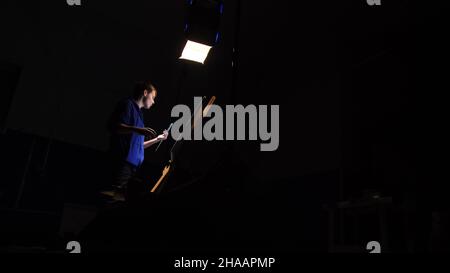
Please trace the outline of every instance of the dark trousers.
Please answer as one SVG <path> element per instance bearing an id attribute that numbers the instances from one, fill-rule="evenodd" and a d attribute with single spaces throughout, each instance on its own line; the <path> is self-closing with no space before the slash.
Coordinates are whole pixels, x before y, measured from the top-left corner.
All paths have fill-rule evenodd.
<path id="1" fill-rule="evenodd" d="M 132 180 L 136 178 L 137 168 L 127 162 L 116 162 L 113 166 L 113 187 L 119 190 L 126 190 L 131 180 Z"/>
<path id="2" fill-rule="evenodd" d="M 113 181 L 113 186 L 115 190 L 123 195 L 126 201 L 135 201 L 141 199 L 145 194 L 148 190 L 146 184 L 137 176 L 138 169 L 134 166 L 126 162 L 120 162 L 115 164 L 114 170 Z"/>

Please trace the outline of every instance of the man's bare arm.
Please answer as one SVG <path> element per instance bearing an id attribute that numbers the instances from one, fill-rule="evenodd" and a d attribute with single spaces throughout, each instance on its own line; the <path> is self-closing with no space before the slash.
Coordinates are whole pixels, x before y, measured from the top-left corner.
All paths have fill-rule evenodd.
<path id="1" fill-rule="evenodd" d="M 168 133 L 166 130 L 164 133 L 153 139 L 148 141 L 144 142 L 144 149 L 146 149 L 158 143 L 167 139 L 168 137 Z"/>
<path id="2" fill-rule="evenodd" d="M 156 138 L 145 142 L 144 143 L 144 149 L 150 148 L 152 146 L 158 143 L 159 142 L 161 141 L 157 138 Z"/>
<path id="3" fill-rule="evenodd" d="M 121 123 L 119 124 L 118 124 L 116 128 L 116 132 L 120 134 L 128 134 L 135 133 L 146 136 L 151 137 L 155 137 L 156 134 L 155 131 L 149 128 L 142 128 L 131 126 Z"/>

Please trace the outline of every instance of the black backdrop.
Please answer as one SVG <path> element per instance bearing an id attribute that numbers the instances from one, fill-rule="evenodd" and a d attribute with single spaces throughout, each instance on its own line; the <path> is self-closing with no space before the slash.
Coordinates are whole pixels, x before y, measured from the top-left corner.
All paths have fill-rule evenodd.
<path id="1" fill-rule="evenodd" d="M 232 189 L 250 196 L 274 195 L 273 201 L 289 211 L 302 206 L 308 213 L 301 216 L 312 221 L 307 226 L 313 231 L 315 223 L 307 214 L 318 210 L 322 203 L 339 199 L 339 181 L 345 182 L 340 190 L 347 197 L 360 195 L 364 189 L 373 188 L 402 199 L 411 192 L 422 206 L 439 200 L 435 185 L 420 176 L 424 159 L 419 152 L 429 152 L 422 147 L 427 117 L 435 116 L 424 110 L 434 95 L 429 84 L 435 84 L 435 91 L 445 79 L 444 69 L 435 75 L 435 60 L 448 60 L 443 36 L 446 10 L 414 4 L 410 1 L 384 1 L 381 7 L 369 7 L 365 1 L 276 2 L 270 1 L 243 1 L 236 94 L 232 93 L 231 51 L 234 40 L 235 1 L 227 1 L 222 23 L 223 40 L 212 52 L 205 66 L 181 65 L 177 60 L 182 48 L 185 6 L 184 1 L 136 1 L 132 3 L 103 1 L 86 2 L 80 7 L 68 7 L 64 1 L 5 1 L 0 12 L 2 40 L 0 60 L 22 66 L 23 70 L 8 118 L 8 128 L 39 136 L 43 151 L 34 155 L 39 166 L 46 162 L 45 187 L 58 190 L 52 192 L 57 201 L 64 192 L 64 201 L 92 203 L 107 168 L 104 164 L 107 145 L 105 122 L 116 101 L 127 95 L 134 81 L 145 78 L 153 79 L 159 90 L 157 106 L 145 115 L 148 125 L 160 131 L 168 126 L 171 107 L 178 103 L 192 104 L 193 95 L 217 95 L 219 104 L 280 104 L 280 149 L 271 153 L 259 153 L 259 143 L 189 143 L 180 155 L 179 162 L 192 176 L 210 171 L 216 174 L 205 186 L 207 190 L 222 192 Z M 149 173 L 156 172 L 169 155 L 167 145 L 157 153 L 148 152 L 146 166 Z M 38 207 L 43 198 L 29 197 L 29 206 Z M 29 196 L 35 196 L 32 186 L 28 186 Z M 27 185 L 38 185 L 33 178 Z M 24 149 L 22 158 L 26 158 L 28 150 Z M 50 147 L 47 160 L 45 147 Z M 10 152 L 17 155 L 18 151 L 12 148 Z M 17 175 L 7 176 L 15 181 Z"/>

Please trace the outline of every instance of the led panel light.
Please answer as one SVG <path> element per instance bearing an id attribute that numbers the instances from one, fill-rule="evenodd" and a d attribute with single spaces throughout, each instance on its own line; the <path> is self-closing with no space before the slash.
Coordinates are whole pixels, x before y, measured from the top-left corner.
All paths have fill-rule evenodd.
<path id="1" fill-rule="evenodd" d="M 181 56 L 180 59 L 183 59 L 192 61 L 204 64 L 205 61 L 212 47 L 210 46 L 195 42 L 188 40 Z"/>

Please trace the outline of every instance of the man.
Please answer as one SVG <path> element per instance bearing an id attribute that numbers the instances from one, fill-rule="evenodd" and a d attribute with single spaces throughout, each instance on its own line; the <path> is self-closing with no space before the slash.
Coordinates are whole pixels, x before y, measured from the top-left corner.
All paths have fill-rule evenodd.
<path id="1" fill-rule="evenodd" d="M 111 155 L 113 162 L 113 186 L 114 190 L 112 194 L 115 200 L 123 200 L 127 198 L 130 182 L 134 177 L 137 171 L 144 161 L 144 150 L 158 143 L 167 139 L 168 135 L 167 131 L 156 137 L 156 133 L 153 129 L 145 127 L 142 109 L 150 109 L 155 103 L 157 91 L 150 81 L 137 82 L 134 88 L 132 97 L 126 99 L 120 102 L 116 107 L 109 121 L 108 128 L 111 134 Z M 146 136 L 151 140 L 145 141 Z"/>

